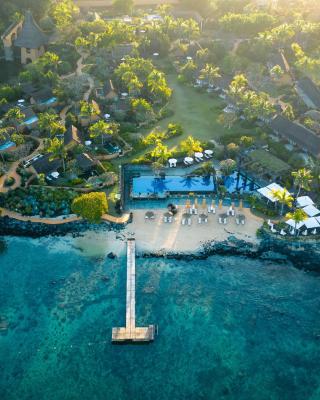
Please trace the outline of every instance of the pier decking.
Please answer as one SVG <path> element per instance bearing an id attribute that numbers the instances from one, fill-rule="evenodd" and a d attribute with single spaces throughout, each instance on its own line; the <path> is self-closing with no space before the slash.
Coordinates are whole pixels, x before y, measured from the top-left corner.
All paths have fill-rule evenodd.
<path id="1" fill-rule="evenodd" d="M 155 333 L 155 329 L 154 325 L 150 325 L 147 327 L 136 327 L 135 314 L 135 281 L 136 277 L 135 266 L 135 239 L 128 239 L 127 244 L 127 282 L 126 305 L 126 327 L 117 327 L 112 329 L 112 342 L 148 342 L 154 340 Z"/>

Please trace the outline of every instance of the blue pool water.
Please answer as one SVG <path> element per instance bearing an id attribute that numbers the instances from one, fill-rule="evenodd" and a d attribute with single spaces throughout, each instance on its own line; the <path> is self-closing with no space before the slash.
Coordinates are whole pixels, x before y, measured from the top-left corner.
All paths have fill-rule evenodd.
<path id="1" fill-rule="evenodd" d="M 320 354 L 320 276 L 296 269 L 291 265 L 256 259 L 214 256 L 207 260 L 189 261 L 161 259 L 137 259 L 137 323 L 143 326 L 150 323 L 159 324 L 159 334 L 151 345 L 115 346 L 110 343 L 112 326 L 122 326 L 125 319 L 125 292 L 126 266 L 123 241 L 108 241 L 104 235 L 99 238 L 79 238 L 7 239 L 8 248 L 0 257 L 0 394 L 1 400 L 129 400 L 136 399 L 177 400 L 319 400 L 320 388 L 319 360 Z M 119 255 L 112 261 L 105 255 L 111 250 Z"/>
<path id="2" fill-rule="evenodd" d="M 251 192 L 259 188 L 259 186 L 252 181 L 252 180 L 241 174 L 237 172 L 234 172 L 233 174 L 229 176 L 224 178 L 224 185 L 227 189 L 229 193 L 239 192 L 242 193 L 246 193 Z"/>
<path id="3" fill-rule="evenodd" d="M 164 178 L 156 178 L 152 176 L 140 176 L 142 177 L 133 178 L 132 193 L 132 197 L 144 197 L 150 195 L 155 194 L 159 197 L 163 197 L 167 192 L 172 193 L 172 192 L 187 193 L 191 192 L 204 193 L 213 192 L 215 187 L 213 177 L 191 177 L 171 176 L 167 176 Z"/>
<path id="4" fill-rule="evenodd" d="M 6 142 L 4 144 L 0 145 L 0 151 L 6 150 L 12 147 L 16 146 L 16 144 L 14 142 L 10 141 Z"/>
<path id="5" fill-rule="evenodd" d="M 49 105 L 54 103 L 58 100 L 57 99 L 56 97 L 53 97 L 41 103 L 41 105 Z"/>
<path id="6" fill-rule="evenodd" d="M 32 117 L 24 121 L 24 124 L 29 125 L 34 123 L 38 121 L 38 117 L 34 116 L 35 117 Z"/>

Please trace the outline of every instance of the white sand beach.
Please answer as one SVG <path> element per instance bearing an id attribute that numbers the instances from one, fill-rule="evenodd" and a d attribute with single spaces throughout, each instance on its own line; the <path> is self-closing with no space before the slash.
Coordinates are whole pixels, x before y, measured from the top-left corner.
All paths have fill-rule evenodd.
<path id="1" fill-rule="evenodd" d="M 194 252 L 198 250 L 204 242 L 222 241 L 226 240 L 231 236 L 252 243 L 258 243 L 258 239 L 256 235 L 257 230 L 262 226 L 263 220 L 251 213 L 249 209 L 245 209 L 235 212 L 245 215 L 246 219 L 245 224 L 236 225 L 236 218 L 233 216 L 228 217 L 227 224 L 218 224 L 219 214 L 227 212 L 227 208 L 216 209 L 216 214 L 208 214 L 208 223 L 198 224 L 198 215 L 192 215 L 192 222 L 190 226 L 181 224 L 183 212 L 181 208 L 171 223 L 164 223 L 163 216 L 167 209 L 158 209 L 152 210 L 156 217 L 152 220 L 146 220 L 145 217 L 146 210 L 133 210 L 133 222 L 128 224 L 125 229 L 118 232 L 101 230 L 84 232 L 81 236 L 74 239 L 73 246 L 84 254 L 90 257 L 94 256 L 98 257 L 103 256 L 111 252 L 117 255 L 124 254 L 126 247 L 125 243 L 127 238 L 135 237 L 138 251 L 151 252 L 163 251 L 170 252 Z"/>
<path id="2" fill-rule="evenodd" d="M 241 214 L 245 215 L 246 219 L 245 224 L 236 225 L 235 217 L 229 217 L 226 225 L 219 224 L 218 220 L 221 213 L 227 212 L 227 208 L 216 209 L 217 214 L 208 214 L 208 222 L 199 224 L 197 215 L 192 215 L 192 222 L 191 226 L 181 224 L 183 211 L 179 210 L 172 223 L 163 223 L 163 215 L 166 210 L 162 209 L 153 210 L 155 214 L 155 220 L 145 220 L 145 214 L 146 210 L 135 210 L 133 213 L 133 223 L 127 225 L 126 232 L 136 238 L 138 250 L 149 251 L 158 251 L 160 250 L 178 252 L 190 252 L 198 250 L 203 243 L 210 241 L 224 241 L 230 236 L 253 243 L 258 243 L 256 233 L 263 223 L 262 219 L 252 214 L 249 209 L 245 209 L 241 210 Z"/>

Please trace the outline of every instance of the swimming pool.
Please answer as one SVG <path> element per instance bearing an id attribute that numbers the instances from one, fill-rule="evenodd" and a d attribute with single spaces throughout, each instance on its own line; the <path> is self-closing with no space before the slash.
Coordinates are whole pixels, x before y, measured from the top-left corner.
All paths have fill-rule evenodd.
<path id="1" fill-rule="evenodd" d="M 24 121 L 24 124 L 29 125 L 30 125 L 38 121 L 38 117 L 34 116 L 35 117 L 32 117 Z"/>
<path id="2" fill-rule="evenodd" d="M 133 178 L 131 196 L 135 198 L 142 198 L 151 196 L 162 197 L 166 197 L 166 193 L 188 193 L 192 192 L 199 193 L 209 193 L 214 191 L 215 187 L 213 177 L 193 177 L 171 176 L 167 176 L 163 178 L 157 178 L 153 176 L 141 176 Z"/>
<path id="3" fill-rule="evenodd" d="M 42 105 L 49 105 L 54 103 L 58 100 L 57 99 L 56 97 L 53 97 L 45 101 L 40 103 Z"/>
<path id="4" fill-rule="evenodd" d="M 224 185 L 229 193 L 233 193 L 238 192 L 242 193 L 244 192 L 246 193 L 251 192 L 259 188 L 260 186 L 256 184 L 255 183 L 254 181 L 238 172 L 234 172 L 233 174 L 228 176 L 224 178 Z"/>
<path id="5" fill-rule="evenodd" d="M 8 150 L 10 148 L 16 146 L 16 143 L 12 142 L 13 141 L 9 141 L 7 142 L 6 142 L 1 145 L 0 146 L 0 151 Z"/>

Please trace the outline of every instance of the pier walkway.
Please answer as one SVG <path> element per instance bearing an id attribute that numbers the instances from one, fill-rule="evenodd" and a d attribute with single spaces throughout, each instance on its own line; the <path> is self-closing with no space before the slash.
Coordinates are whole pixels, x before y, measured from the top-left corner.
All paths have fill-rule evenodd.
<path id="1" fill-rule="evenodd" d="M 147 327 L 136 327 L 135 314 L 135 281 L 136 277 L 135 266 L 135 239 L 128 239 L 127 244 L 127 282 L 126 305 L 126 327 L 112 328 L 112 342 L 149 342 L 154 340 L 155 333 L 155 329 L 154 325 L 150 325 Z"/>

